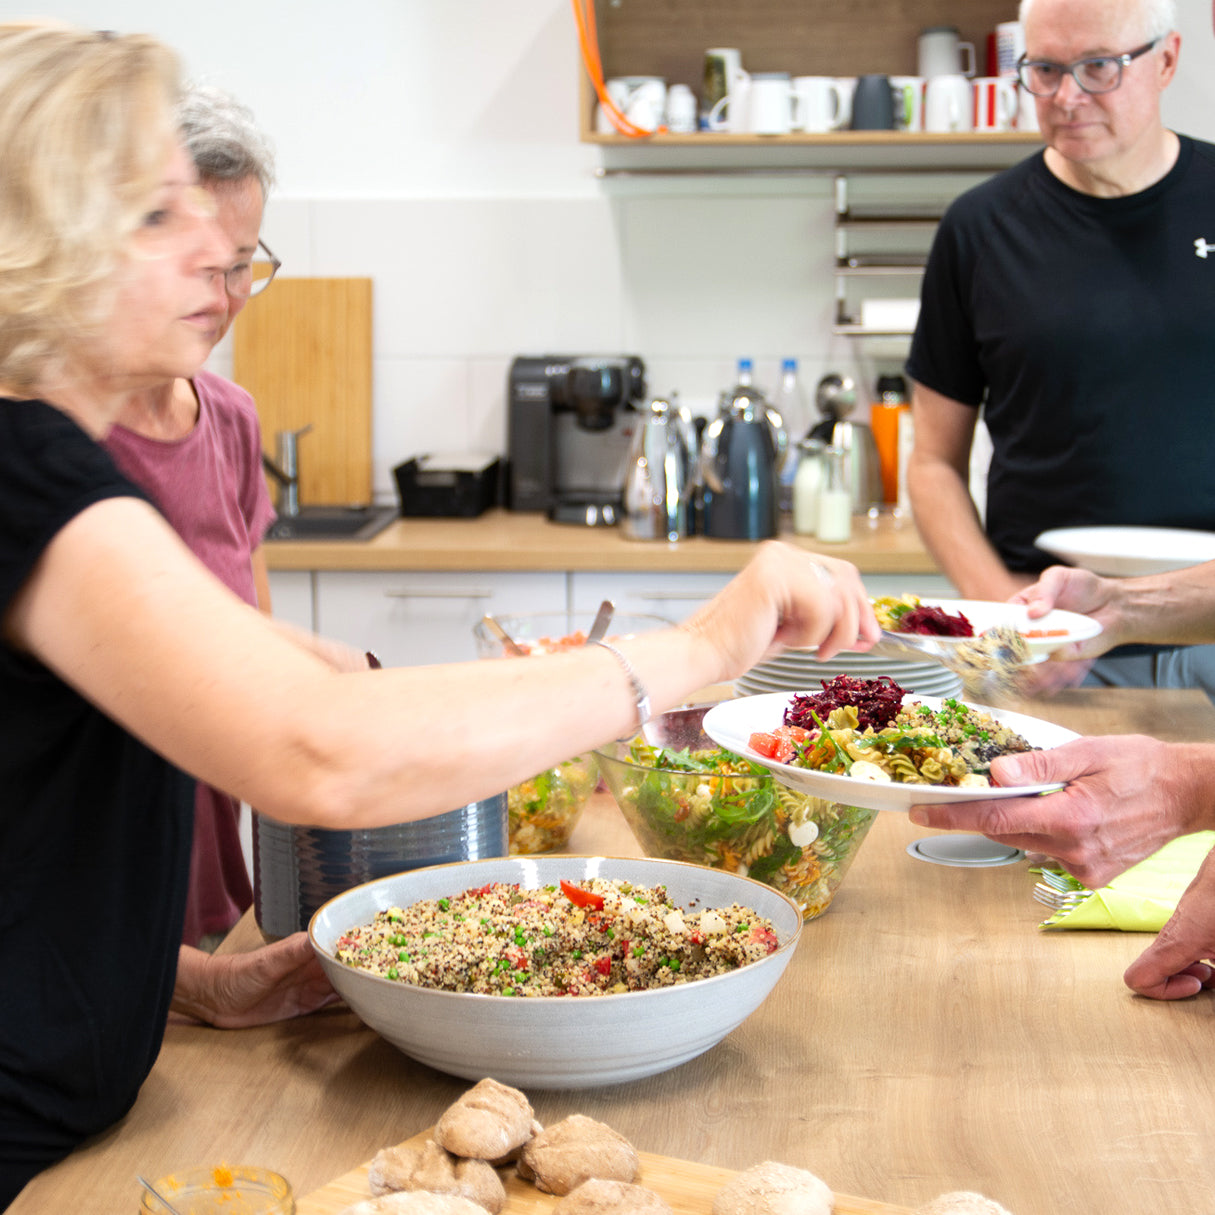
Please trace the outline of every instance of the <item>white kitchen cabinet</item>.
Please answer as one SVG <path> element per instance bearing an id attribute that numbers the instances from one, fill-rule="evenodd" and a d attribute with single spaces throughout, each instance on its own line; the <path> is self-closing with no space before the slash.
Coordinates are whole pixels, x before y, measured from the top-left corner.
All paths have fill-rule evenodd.
<path id="1" fill-rule="evenodd" d="M 905 594 L 913 594 L 923 598 L 950 598 L 957 597 L 957 591 L 945 576 L 939 575 L 917 574 L 878 575 L 869 574 L 863 577 L 864 584 L 871 597 L 898 596 Z"/>
<path id="2" fill-rule="evenodd" d="M 472 629 L 485 613 L 504 615 L 516 612 L 564 610 L 566 603 L 566 575 L 562 572 L 493 573 L 475 572 L 321 572 L 316 573 L 317 585 L 315 622 L 317 632 L 361 650 L 374 650 L 385 666 L 417 665 L 474 660 L 477 655 Z"/>
<path id="3" fill-rule="evenodd" d="M 272 614 L 275 618 L 309 631 L 315 631 L 313 604 L 315 575 L 312 571 L 272 570 L 268 573 Z"/>
<path id="4" fill-rule="evenodd" d="M 685 618 L 729 581 L 730 575 L 717 573 L 604 572 L 576 572 L 571 575 L 571 607 L 576 612 L 594 611 L 603 599 L 611 599 L 615 604 L 617 613 L 623 615 L 632 613 L 655 614 L 677 622 Z"/>

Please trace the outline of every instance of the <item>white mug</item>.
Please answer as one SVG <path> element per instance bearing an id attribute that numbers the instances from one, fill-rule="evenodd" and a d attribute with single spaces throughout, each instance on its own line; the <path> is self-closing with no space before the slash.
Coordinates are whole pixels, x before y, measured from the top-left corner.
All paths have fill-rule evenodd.
<path id="1" fill-rule="evenodd" d="M 920 131 L 924 128 L 924 95 L 925 81 L 923 77 L 915 76 L 891 76 L 890 81 L 895 93 L 895 110 L 896 130 Z"/>
<path id="2" fill-rule="evenodd" d="M 851 126 L 853 97 L 856 89 L 857 77 L 836 77 L 835 81 L 840 91 L 840 113 L 839 120 L 831 129 L 846 129 Z"/>
<path id="3" fill-rule="evenodd" d="M 624 79 L 614 78 L 605 81 L 605 90 L 616 109 L 623 113 L 627 100 L 629 89 Z M 606 109 L 601 105 L 597 107 L 596 120 L 596 129 L 598 133 L 608 135 L 618 133 L 617 127 Z"/>
<path id="4" fill-rule="evenodd" d="M 935 76 L 928 79 L 925 90 L 924 115 L 924 130 L 931 132 L 949 132 L 968 131 L 973 129 L 973 93 L 971 81 L 961 74 Z"/>
<path id="5" fill-rule="evenodd" d="M 666 104 L 666 83 L 661 77 L 616 77 L 604 83 L 609 96 L 617 107 L 632 124 L 649 132 L 662 125 Z M 601 110 L 597 117 L 597 129 L 604 133 L 614 133 L 616 129 L 609 116 Z"/>
<path id="6" fill-rule="evenodd" d="M 994 132 L 1011 130 L 1016 122 L 1018 107 L 1018 90 L 1015 79 L 1003 76 L 977 77 L 973 82 L 974 96 L 974 109 L 973 126 L 976 131 Z"/>
<path id="7" fill-rule="evenodd" d="M 719 132 L 746 133 L 749 128 L 748 118 L 751 75 L 741 68 L 734 78 L 729 92 L 717 101 L 707 115 L 707 126 L 709 130 Z"/>
<path id="8" fill-rule="evenodd" d="M 958 29 L 947 26 L 936 26 L 922 30 L 918 39 L 918 75 L 928 78 L 944 75 L 962 75 L 972 78 L 976 73 L 976 57 L 973 43 L 959 41 Z M 969 65 L 963 66 L 963 56 L 967 59 Z"/>
<path id="9" fill-rule="evenodd" d="M 666 105 L 666 124 L 669 132 L 683 134 L 696 132 L 697 126 L 697 100 L 691 88 L 685 84 L 674 84 L 667 90 Z"/>
<path id="10" fill-rule="evenodd" d="M 705 53 L 702 88 L 702 99 L 706 116 L 715 107 L 718 102 L 728 95 L 742 70 L 741 53 L 737 48 L 720 47 L 708 49 Z"/>
<path id="11" fill-rule="evenodd" d="M 1017 130 L 1035 132 L 1040 130 L 1037 115 L 1037 107 L 1034 95 L 1025 89 L 1018 87 L 1019 98 L 1016 124 Z"/>
<path id="12" fill-rule="evenodd" d="M 793 129 L 813 133 L 824 133 L 841 127 L 841 117 L 846 108 L 842 89 L 835 78 L 823 76 L 798 76 L 791 81 L 793 97 Z"/>
<path id="13" fill-rule="evenodd" d="M 747 128 L 751 133 L 769 135 L 788 134 L 792 128 L 793 112 L 793 96 L 790 76 L 786 73 L 755 73 L 751 76 L 747 111 Z"/>

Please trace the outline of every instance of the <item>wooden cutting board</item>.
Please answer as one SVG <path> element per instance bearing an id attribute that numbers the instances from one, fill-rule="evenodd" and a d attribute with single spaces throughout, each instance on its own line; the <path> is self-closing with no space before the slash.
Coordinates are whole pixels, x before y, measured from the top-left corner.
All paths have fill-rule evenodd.
<path id="1" fill-rule="evenodd" d="M 714 1195 L 735 1175 L 734 1171 L 641 1152 L 641 1169 L 638 1183 L 649 1187 L 664 1197 L 677 1215 L 710 1215 Z M 370 1197 L 367 1162 L 297 1202 L 296 1215 L 337 1215 L 347 1207 Z M 549 1215 L 560 1200 L 555 1196 L 544 1194 L 512 1172 L 502 1171 L 508 1200 L 501 1215 Z M 913 1215 L 909 1208 L 837 1193 L 834 1206 L 835 1215 Z M 406 1141 L 410 1145 L 420 1145 L 433 1134 L 428 1129 Z"/>
<path id="2" fill-rule="evenodd" d="M 276 457 L 275 434 L 281 430 L 297 430 L 311 424 L 313 430 L 299 439 L 300 499 L 302 504 L 367 505 L 372 494 L 372 280 L 368 278 L 276 278 L 271 286 L 247 305 L 234 327 L 233 379 L 252 394 L 257 405 L 266 453 Z M 271 497 L 277 501 L 277 485 L 270 481 Z"/>

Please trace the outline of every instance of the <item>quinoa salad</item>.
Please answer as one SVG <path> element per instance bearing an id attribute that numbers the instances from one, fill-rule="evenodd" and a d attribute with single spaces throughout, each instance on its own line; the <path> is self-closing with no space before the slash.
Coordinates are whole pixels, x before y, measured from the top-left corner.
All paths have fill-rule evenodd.
<path id="1" fill-rule="evenodd" d="M 590 879 L 576 886 L 566 882 L 530 890 L 517 884 L 494 883 L 450 896 L 379 911 L 371 924 L 353 929 L 336 941 L 335 956 L 346 965 L 395 981 L 440 990 L 502 996 L 587 996 L 657 989 L 726 973 L 775 952 L 780 945 L 770 920 L 737 903 L 722 909 L 683 910 L 672 903 L 664 886 L 650 888 L 618 879 Z"/>

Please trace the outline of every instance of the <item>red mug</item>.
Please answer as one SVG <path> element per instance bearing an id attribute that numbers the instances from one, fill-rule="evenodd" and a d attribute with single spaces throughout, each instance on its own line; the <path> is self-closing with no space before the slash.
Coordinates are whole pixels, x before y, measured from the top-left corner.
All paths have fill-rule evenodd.
<path id="1" fill-rule="evenodd" d="M 973 82 L 974 92 L 974 118 L 973 125 L 975 130 L 992 132 L 1012 130 L 1015 124 L 1018 107 L 1017 85 L 1015 79 L 1009 77 L 989 76 L 976 78 Z"/>

